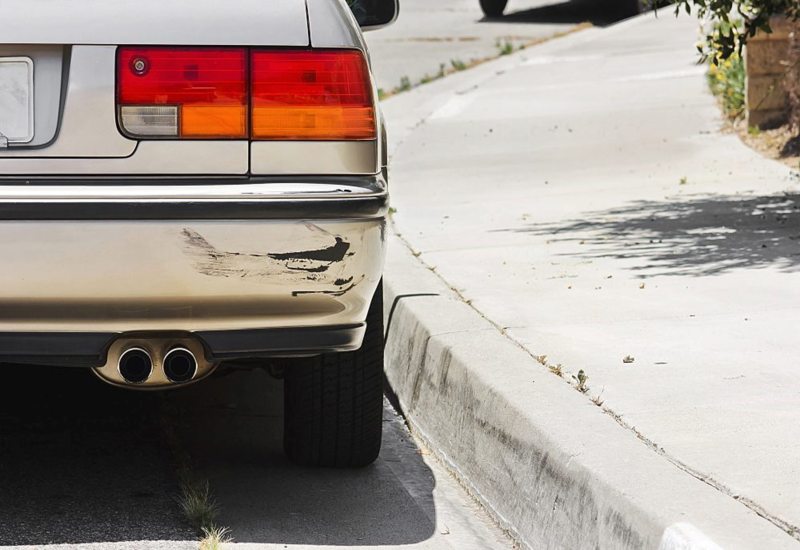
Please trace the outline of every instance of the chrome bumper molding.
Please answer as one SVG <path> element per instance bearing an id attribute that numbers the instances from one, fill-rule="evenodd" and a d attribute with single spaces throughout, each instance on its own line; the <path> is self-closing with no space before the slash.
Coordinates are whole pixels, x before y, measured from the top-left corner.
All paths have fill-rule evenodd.
<path id="1" fill-rule="evenodd" d="M 0 179 L 0 221 L 133 220 L 284 220 L 292 219 L 315 220 L 330 219 L 345 220 L 381 218 L 387 216 L 388 196 L 386 183 L 381 175 L 362 177 L 269 178 L 261 177 L 218 179 L 191 179 L 161 178 L 137 179 Z"/>

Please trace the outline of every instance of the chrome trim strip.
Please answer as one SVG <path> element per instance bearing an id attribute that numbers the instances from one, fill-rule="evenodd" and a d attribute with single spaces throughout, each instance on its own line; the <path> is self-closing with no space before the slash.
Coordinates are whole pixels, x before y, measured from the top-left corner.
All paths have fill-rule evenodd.
<path id="1" fill-rule="evenodd" d="M 298 219 L 373 219 L 385 217 L 388 205 L 388 193 L 382 175 L 358 178 L 350 177 L 322 177 L 314 182 L 271 178 L 234 178 L 226 180 L 135 179 L 121 180 L 94 179 L 32 180 L 0 179 L 0 221 L 38 220 L 43 221 L 68 220 L 231 220 L 252 219 L 275 220 Z"/>

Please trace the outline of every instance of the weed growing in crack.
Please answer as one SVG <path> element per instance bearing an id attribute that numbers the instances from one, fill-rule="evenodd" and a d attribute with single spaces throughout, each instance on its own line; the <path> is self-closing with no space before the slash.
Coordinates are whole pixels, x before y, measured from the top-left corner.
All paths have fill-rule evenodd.
<path id="1" fill-rule="evenodd" d="M 403 76 L 400 81 L 399 86 L 395 89 L 395 93 L 399 93 L 407 91 L 412 89 L 412 82 L 408 76 Z"/>
<path id="2" fill-rule="evenodd" d="M 230 531 L 227 527 L 219 527 L 215 522 L 218 511 L 218 506 L 212 495 L 209 482 L 205 480 L 201 481 L 195 476 L 191 459 L 182 444 L 175 427 L 174 418 L 178 416 L 171 406 L 162 401 L 161 430 L 163 439 L 173 458 L 175 465 L 180 488 L 180 494 L 176 499 L 178 506 L 189 524 L 196 529 L 201 538 L 198 545 L 201 550 L 219 550 L 226 542 L 231 542 Z"/>
<path id="3" fill-rule="evenodd" d="M 563 378 L 563 367 L 560 363 L 556 365 L 547 365 L 547 366 L 551 373 L 555 374 L 559 377 Z"/>
<path id="4" fill-rule="evenodd" d="M 587 383 L 589 378 L 584 371 L 585 370 L 580 369 L 577 375 L 573 375 L 572 377 L 576 384 L 576 389 L 582 393 L 586 394 L 589 390 Z"/>
<path id="5" fill-rule="evenodd" d="M 500 41 L 499 39 L 496 44 L 499 56 L 504 56 L 509 55 L 514 52 L 514 47 L 512 43 L 508 40 Z"/>
<path id="6" fill-rule="evenodd" d="M 451 59 L 450 63 L 454 71 L 458 72 L 466 70 L 468 66 L 465 62 L 459 59 Z"/>

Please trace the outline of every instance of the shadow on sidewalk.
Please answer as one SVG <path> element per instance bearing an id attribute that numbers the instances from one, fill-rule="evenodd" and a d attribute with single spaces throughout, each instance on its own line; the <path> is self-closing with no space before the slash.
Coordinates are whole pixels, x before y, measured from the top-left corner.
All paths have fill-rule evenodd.
<path id="1" fill-rule="evenodd" d="M 638 260 L 631 269 L 641 276 L 668 275 L 683 275 L 698 276 L 719 274 L 738 269 L 773 267 L 786 272 L 800 271 L 800 195 L 783 194 L 751 197 L 743 196 L 719 196 L 689 197 L 671 202 L 651 201 L 637 201 L 616 209 L 588 213 L 580 219 L 550 224 L 532 224 L 524 228 L 505 230 L 549 237 L 551 241 L 581 243 L 578 255 L 590 258 L 613 258 L 623 260 Z"/>
<path id="2" fill-rule="evenodd" d="M 555 3 L 535 8 L 516 11 L 511 11 L 514 7 L 514 1 L 512 0 L 505 16 L 497 18 L 484 18 L 480 23 L 565 24 L 576 24 L 588 22 L 596 26 L 608 26 L 634 15 L 630 10 L 625 8 L 623 0 L 573 0 L 559 3 Z"/>

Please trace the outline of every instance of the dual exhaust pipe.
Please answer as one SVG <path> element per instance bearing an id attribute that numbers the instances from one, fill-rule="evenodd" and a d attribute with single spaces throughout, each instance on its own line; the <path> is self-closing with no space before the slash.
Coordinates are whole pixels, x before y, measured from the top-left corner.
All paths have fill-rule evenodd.
<path id="1" fill-rule="evenodd" d="M 118 371 L 121 377 L 129 384 L 137 385 L 146 383 L 154 373 L 154 363 L 153 359 L 148 351 L 139 347 L 133 347 L 126 350 L 119 356 L 118 365 Z M 171 382 L 177 384 L 189 382 L 194 379 L 198 369 L 198 363 L 196 357 L 189 349 L 182 347 L 174 347 L 165 354 L 162 361 L 164 375 Z"/>

